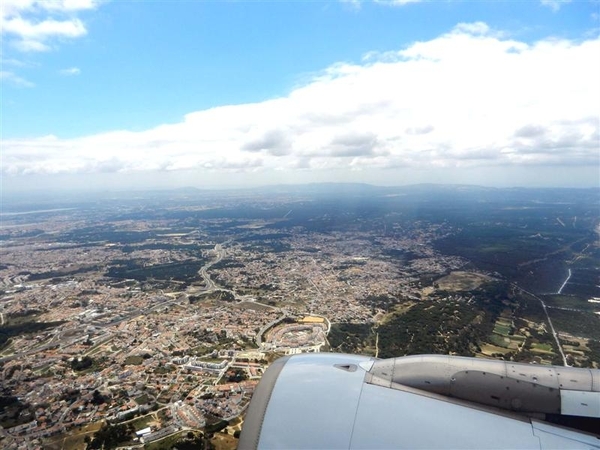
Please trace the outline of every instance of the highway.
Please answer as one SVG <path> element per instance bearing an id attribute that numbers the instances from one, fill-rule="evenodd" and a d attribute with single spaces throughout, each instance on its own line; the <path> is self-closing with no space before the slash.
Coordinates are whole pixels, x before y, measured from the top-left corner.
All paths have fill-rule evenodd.
<path id="1" fill-rule="evenodd" d="M 223 259 L 226 253 L 223 245 L 228 243 L 232 241 L 227 241 L 222 244 L 216 244 L 213 250 L 216 254 L 216 258 L 212 260 L 202 267 L 199 272 L 199 275 L 201 275 L 206 285 L 205 291 L 211 291 L 219 288 L 214 281 L 213 281 L 208 273 L 208 269 L 219 262 Z"/>
<path id="2" fill-rule="evenodd" d="M 513 283 L 513 286 L 523 292 L 530 295 L 536 299 L 541 303 L 553 336 L 557 345 L 557 347 L 562 357 L 564 366 L 567 367 L 569 366 L 561 345 L 557 334 L 555 330 L 550 317 L 547 310 L 547 307 L 544 301 L 536 295 L 524 289 Z"/>

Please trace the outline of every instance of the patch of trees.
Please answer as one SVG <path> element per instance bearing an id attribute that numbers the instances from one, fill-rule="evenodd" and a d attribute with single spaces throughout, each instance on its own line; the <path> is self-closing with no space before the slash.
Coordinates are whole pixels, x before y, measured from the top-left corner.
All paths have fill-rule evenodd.
<path id="1" fill-rule="evenodd" d="M 94 435 L 93 439 L 87 448 L 93 449 L 110 448 L 115 448 L 120 444 L 129 440 L 132 432 L 130 428 L 123 424 L 112 425 L 110 424 L 104 424 Z"/>
<path id="2" fill-rule="evenodd" d="M 0 427 L 9 428 L 31 420 L 30 416 L 26 418 L 28 406 L 20 402 L 17 397 L 10 395 L 4 395 L 10 392 L 5 392 L 0 397 Z"/>
<path id="3" fill-rule="evenodd" d="M 85 296 L 96 295 L 100 293 L 98 290 L 94 289 L 84 289 L 78 294 L 76 295 L 81 296 Z"/>
<path id="4" fill-rule="evenodd" d="M 5 374 L 5 380 L 7 380 L 7 381 L 11 379 L 16 371 L 17 370 L 23 368 L 20 366 L 14 365 L 10 367 Z"/>
<path id="5" fill-rule="evenodd" d="M 15 396 L 0 396 L 0 410 L 5 410 L 3 409 L 9 406 L 19 404 L 18 398 Z"/>
<path id="6" fill-rule="evenodd" d="M 71 366 L 72 370 L 77 371 L 82 371 L 88 369 L 92 366 L 94 362 L 92 358 L 88 356 L 84 356 L 81 358 L 74 358 L 71 362 Z"/>
<path id="7" fill-rule="evenodd" d="M 204 329 L 199 329 L 187 333 L 192 336 L 199 341 L 203 342 L 207 342 L 218 343 L 219 339 L 215 332 Z M 181 356 L 175 354 L 175 351 L 172 356 Z"/>
<path id="8" fill-rule="evenodd" d="M 8 317 L 8 323 L 10 324 L 14 324 L 15 319 L 36 316 L 42 313 L 42 311 L 37 309 L 25 309 L 25 310 L 13 313 L 11 313 Z M 22 321 L 17 321 L 18 323 L 22 323 Z"/>
<path id="9" fill-rule="evenodd" d="M 428 302 L 424 302 L 415 306 L 403 314 L 395 315 L 387 322 L 378 328 L 380 357 L 393 357 L 413 354 L 434 353 L 443 354 L 454 353 L 465 356 L 473 356 L 470 345 L 475 339 L 472 322 L 476 316 L 475 312 L 464 304 L 451 302 L 444 304 L 432 304 Z"/>
<path id="10" fill-rule="evenodd" d="M 214 291 L 216 301 L 217 300 L 226 301 L 226 302 L 230 302 L 235 300 L 235 298 L 234 294 L 228 291 L 222 291 L 218 290 L 220 291 Z"/>
<path id="11" fill-rule="evenodd" d="M 405 264 L 409 262 L 419 258 L 417 254 L 409 251 L 398 249 L 384 249 L 382 252 L 383 255 L 388 257 L 400 264 Z"/>
<path id="12" fill-rule="evenodd" d="M 598 366 L 596 367 L 600 367 L 600 341 L 591 339 L 589 339 L 587 343 L 587 347 L 591 350 L 588 356 L 590 360 L 590 361 L 594 361 Z"/>
<path id="13" fill-rule="evenodd" d="M 105 241 L 113 243 L 129 244 L 138 243 L 142 243 L 149 239 L 156 237 L 156 233 L 152 231 L 137 231 L 115 230 L 110 226 L 102 225 L 104 226 L 81 228 L 64 234 L 61 238 L 65 241 L 71 241 L 83 243 L 87 243 L 101 241 Z"/>
<path id="14" fill-rule="evenodd" d="M 264 283 L 259 286 L 259 289 L 267 291 L 277 291 L 278 289 L 279 288 L 275 285 L 271 283 L 267 284 Z"/>
<path id="15" fill-rule="evenodd" d="M 245 380 L 248 378 L 246 373 L 245 370 L 238 368 L 235 369 L 227 373 L 227 378 L 228 382 L 240 382 Z"/>
<path id="16" fill-rule="evenodd" d="M 23 335 L 37 333 L 44 330 L 56 327 L 65 323 L 64 321 L 44 322 L 39 322 L 28 321 L 13 325 L 8 325 L 0 326 L 0 349 L 2 349 L 7 343 L 10 338 Z"/>
<path id="17" fill-rule="evenodd" d="M 80 396 L 80 391 L 77 389 L 70 389 L 66 391 L 60 396 L 60 400 L 64 400 L 68 403 L 72 403 L 76 401 Z"/>
<path id="18" fill-rule="evenodd" d="M 502 282 L 494 282 L 483 285 L 470 293 L 471 297 L 470 302 L 443 300 L 419 302 L 403 314 L 393 314 L 389 320 L 378 328 L 379 338 L 379 356 L 384 358 L 414 354 L 432 353 L 443 354 L 451 353 L 466 356 L 472 356 L 479 350 L 479 346 L 492 332 L 495 322 L 511 297 L 509 284 Z"/>
<path id="19" fill-rule="evenodd" d="M 188 299 L 190 302 L 192 304 L 199 301 L 208 300 L 217 300 L 229 302 L 236 300 L 234 294 L 228 291 L 216 290 L 211 292 L 203 294 L 196 296 L 189 296 Z"/>
<path id="20" fill-rule="evenodd" d="M 227 268 L 244 268 L 245 266 L 246 265 L 238 261 L 235 261 L 231 259 L 224 259 L 216 263 L 211 266 L 211 270 L 217 270 Z"/>
<path id="21" fill-rule="evenodd" d="M 219 419 L 215 421 L 207 420 L 207 423 L 205 429 L 207 434 L 217 433 L 225 428 L 229 425 L 229 421 Z M 207 417 L 208 420 L 211 417 Z"/>
<path id="22" fill-rule="evenodd" d="M 77 269 L 68 271 L 69 270 L 53 270 L 45 272 L 35 273 L 31 273 L 28 278 L 29 281 L 35 281 L 39 280 L 50 279 L 60 277 L 66 277 L 88 272 L 99 270 L 99 266 L 88 266 L 86 267 L 81 267 Z"/>
<path id="23" fill-rule="evenodd" d="M 577 311 L 571 311 L 556 309 L 548 309 L 549 313 L 555 328 L 561 331 L 565 331 L 571 334 L 588 337 L 593 339 L 600 340 L 600 328 L 598 319 L 596 315 L 589 312 Z"/>
<path id="24" fill-rule="evenodd" d="M 199 279 L 198 272 L 204 264 L 204 261 L 193 260 L 189 260 L 157 265 L 145 266 L 143 261 L 129 260 L 118 260 L 113 262 L 113 266 L 109 268 L 105 275 L 112 278 L 125 279 L 134 279 L 138 281 L 145 281 L 149 279 L 164 280 L 168 280 L 172 279 L 178 281 L 190 282 Z"/>
<path id="25" fill-rule="evenodd" d="M 120 248 L 123 253 L 132 253 L 133 251 L 144 250 L 182 250 L 196 252 L 204 248 L 213 248 L 212 244 L 208 246 L 203 246 L 196 244 L 175 244 L 167 242 L 156 242 L 152 243 L 147 243 L 136 245 L 125 245 Z"/>
<path id="26" fill-rule="evenodd" d="M 100 405 L 107 402 L 108 398 L 102 395 L 98 390 L 94 390 L 92 396 L 92 398 L 91 403 L 95 405 Z"/>
<path id="27" fill-rule="evenodd" d="M 375 337 L 372 332 L 372 326 L 369 324 L 343 323 L 336 323 L 332 325 L 328 338 L 331 348 L 337 351 L 345 353 L 356 353 L 366 346 L 374 346 Z"/>
<path id="28" fill-rule="evenodd" d="M 392 296 L 385 294 L 378 295 L 369 295 L 364 299 L 360 301 L 372 308 L 382 309 L 380 310 L 388 311 L 393 306 L 398 303 L 398 299 Z"/>
<path id="29" fill-rule="evenodd" d="M 205 299 L 205 297 L 196 295 L 190 295 L 189 294 L 188 299 L 191 305 L 199 301 L 201 301 Z"/>
<path id="30" fill-rule="evenodd" d="M 196 435 L 191 431 L 186 434 L 186 437 L 178 440 L 170 449 L 185 450 L 202 450 L 211 448 L 213 446 L 207 446 L 206 441 L 202 435 Z"/>

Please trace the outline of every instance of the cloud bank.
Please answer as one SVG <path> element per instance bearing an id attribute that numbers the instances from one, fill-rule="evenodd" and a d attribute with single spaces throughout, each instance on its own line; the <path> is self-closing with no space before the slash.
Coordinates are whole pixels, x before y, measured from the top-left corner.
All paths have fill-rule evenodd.
<path id="1" fill-rule="evenodd" d="M 400 51 L 369 55 L 361 64 L 337 63 L 285 96 L 258 103 L 223 106 L 187 114 L 180 123 L 162 125 L 139 133 L 122 130 L 70 139 L 52 136 L 4 141 L 1 173 L 5 176 L 40 174 L 121 173 L 188 170 L 211 173 L 285 171 L 420 169 L 494 167 L 599 166 L 600 118 L 600 38 L 577 41 L 550 38 L 529 44 L 507 38 L 482 23 L 458 24 L 453 30 L 432 40 L 414 43 Z"/>

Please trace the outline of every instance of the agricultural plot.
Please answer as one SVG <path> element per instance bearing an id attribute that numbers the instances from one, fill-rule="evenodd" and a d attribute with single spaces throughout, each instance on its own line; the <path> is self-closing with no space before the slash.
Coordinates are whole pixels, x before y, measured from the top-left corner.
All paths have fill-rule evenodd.
<path id="1" fill-rule="evenodd" d="M 530 350 L 532 353 L 549 355 L 553 355 L 555 354 L 553 350 L 551 345 L 543 343 L 532 343 L 531 346 Z"/>
<path id="2" fill-rule="evenodd" d="M 515 335 L 512 319 L 502 316 L 495 321 L 493 331 L 489 338 L 492 349 L 494 353 L 505 353 L 509 351 L 517 351 L 523 344 L 525 337 L 520 335 Z M 498 351 L 498 347 L 504 350 Z"/>

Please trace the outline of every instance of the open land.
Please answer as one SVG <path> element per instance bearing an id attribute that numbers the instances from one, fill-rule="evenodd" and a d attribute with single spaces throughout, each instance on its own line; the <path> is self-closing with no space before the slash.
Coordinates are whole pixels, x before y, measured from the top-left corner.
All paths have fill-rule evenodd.
<path id="1" fill-rule="evenodd" d="M 0 371 L 1 378 L 0 445 L 4 448 L 173 448 L 234 448 L 241 418 L 262 373 L 277 355 L 324 351 L 351 352 L 387 357 L 424 353 L 440 353 L 588 367 L 600 367 L 599 211 L 600 190 L 532 189 L 501 190 L 459 186 L 422 186 L 383 188 L 361 185 L 327 185 L 220 192 L 190 190 L 81 197 L 15 198 L 4 202 L 0 217 Z"/>

